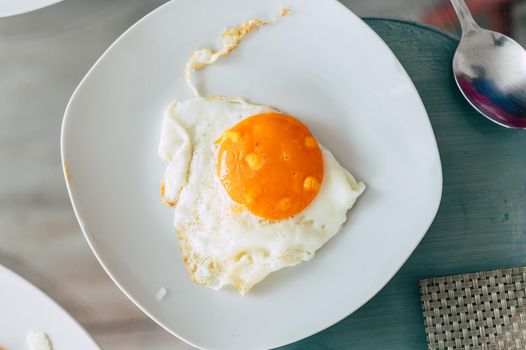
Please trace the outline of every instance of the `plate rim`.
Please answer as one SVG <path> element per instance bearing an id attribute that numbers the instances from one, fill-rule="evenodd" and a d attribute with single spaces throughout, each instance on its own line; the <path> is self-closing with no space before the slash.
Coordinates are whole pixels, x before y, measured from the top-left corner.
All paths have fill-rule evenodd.
<path id="1" fill-rule="evenodd" d="M 4 12 L 0 11 L 0 18 L 4 18 L 11 17 L 28 13 L 42 9 L 56 4 L 63 1 L 64 0 L 48 0 L 48 2 L 34 6 L 27 6 L 16 10 L 12 10 Z"/>
<path id="2" fill-rule="evenodd" d="M 4 275 L 8 276 L 8 278 L 16 283 L 20 283 L 23 288 L 27 289 L 32 291 L 32 294 L 36 295 L 50 305 L 57 308 L 62 315 L 72 324 L 74 324 L 79 331 L 91 342 L 95 349 L 102 349 L 98 343 L 76 319 L 57 302 L 50 296 L 41 289 L 28 280 L 12 270 L 3 265 L 0 264 L 0 276 Z"/>
<path id="3" fill-rule="evenodd" d="M 386 42 L 360 17 L 338 0 L 325 0 L 330 1 L 340 7 L 340 11 L 344 12 L 348 15 L 358 19 L 377 40 L 379 45 L 386 49 L 388 54 L 400 65 L 403 76 L 410 84 L 412 92 L 418 97 L 418 104 L 425 116 L 425 122 L 432 135 L 433 152 L 438 162 L 436 190 L 437 196 L 433 198 L 433 207 L 428 222 L 422 223 L 425 228 L 411 246 L 408 254 L 402 258 L 400 262 L 377 288 L 371 290 L 356 306 L 341 317 L 337 316 L 329 323 L 301 336 L 295 337 L 285 342 L 281 342 L 271 345 L 272 348 L 288 345 L 309 337 L 322 331 L 338 323 L 358 310 L 380 292 L 399 271 L 416 249 L 429 230 L 439 210 L 443 192 L 443 174 L 442 163 L 435 134 L 427 111 L 419 93 L 415 86 L 413 81 L 397 57 Z M 144 313 L 166 331 L 186 343 L 199 349 L 214 349 L 203 347 L 173 331 L 145 308 L 124 287 L 112 273 L 95 247 L 94 238 L 87 229 L 78 212 L 68 177 L 67 163 L 65 157 L 65 137 L 67 126 L 67 122 L 70 117 L 70 111 L 80 91 L 84 86 L 92 71 L 98 67 L 100 63 L 120 40 L 133 31 L 144 21 L 166 7 L 175 5 L 179 0 L 170 0 L 154 9 L 135 22 L 114 40 L 92 65 L 76 87 L 67 104 L 62 121 L 60 137 L 60 147 L 63 175 L 65 180 L 68 193 L 76 219 L 91 250 L 100 264 L 111 279 L 126 296 Z M 378 17 L 374 19 L 383 19 Z"/>

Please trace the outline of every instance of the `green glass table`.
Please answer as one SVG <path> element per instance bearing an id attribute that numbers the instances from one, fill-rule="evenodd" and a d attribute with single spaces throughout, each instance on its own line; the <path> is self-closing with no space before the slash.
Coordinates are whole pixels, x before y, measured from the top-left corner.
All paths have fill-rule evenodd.
<path id="1" fill-rule="evenodd" d="M 68 0 L 39 11 L 0 20 L 0 164 L 4 165 L 0 172 L 0 263 L 18 273 L 43 290 L 71 313 L 105 349 L 188 350 L 192 348 L 163 330 L 129 301 L 104 272 L 89 249 L 75 218 L 65 189 L 58 143 L 63 112 L 74 88 L 100 54 L 127 28 L 166 0 Z M 425 277 L 522 265 L 526 265 L 526 160 L 520 152 L 526 141 L 524 132 L 503 129 L 477 115 L 463 99 L 453 82 L 450 67 L 457 40 L 439 32 L 413 23 L 376 19 L 365 20 L 391 47 L 409 73 L 421 95 L 433 125 L 442 159 L 444 175 L 444 190 L 441 207 L 433 225 L 417 249 L 400 271 L 376 297 L 343 321 L 314 336 L 289 346 L 284 349 L 425 349 L 426 344 L 417 280 Z M 432 0 L 376 1 L 341 0 L 358 13 L 401 14 L 414 13 Z M 413 11 L 408 11 L 409 3 L 414 3 Z"/>
<path id="2" fill-rule="evenodd" d="M 418 282 L 420 278 L 526 265 L 526 158 L 521 151 L 526 145 L 526 131 L 503 129 L 477 114 L 467 103 L 456 87 L 451 70 L 452 59 L 458 40 L 434 29 L 405 21 L 378 19 L 366 19 L 367 23 L 382 37 L 399 59 L 411 77 L 425 105 L 435 133 L 442 161 L 444 185 L 440 209 L 429 231 L 409 259 L 386 287 L 364 306 L 341 322 L 313 336 L 282 349 L 425 349 L 427 345 L 419 296 Z"/>

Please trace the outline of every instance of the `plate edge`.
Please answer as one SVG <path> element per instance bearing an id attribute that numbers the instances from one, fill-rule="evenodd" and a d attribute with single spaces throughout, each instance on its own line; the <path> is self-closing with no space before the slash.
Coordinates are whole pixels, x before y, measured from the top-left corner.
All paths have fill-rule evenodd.
<path id="1" fill-rule="evenodd" d="M 98 253 L 87 229 L 78 211 L 68 179 L 67 164 L 65 157 L 64 140 L 66 131 L 66 127 L 69 111 L 79 91 L 92 71 L 96 68 L 112 48 L 126 35 L 130 32 L 136 29 L 139 24 L 165 7 L 170 6 L 175 6 L 178 0 L 170 0 L 151 11 L 137 21 L 115 39 L 112 43 L 95 62 L 87 72 L 75 89 L 69 100 L 65 110 L 61 128 L 60 141 L 61 156 L 64 176 L 68 193 L 75 215 L 90 248 L 100 264 L 111 279 L 119 288 L 137 307 L 166 331 L 192 346 L 201 349 L 206 349 L 172 331 L 140 305 L 122 285 L 117 280 L 109 270 Z M 427 233 L 437 214 L 440 206 L 443 189 L 443 177 L 442 164 L 435 135 L 427 111 L 418 91 L 406 70 L 388 45 L 363 19 L 358 16 L 350 9 L 337 0 L 330 0 L 345 11 L 363 24 L 381 43 L 394 59 L 403 69 L 405 77 L 410 83 L 413 90 L 418 97 L 419 104 L 426 117 L 427 123 L 433 137 L 434 150 L 438 161 L 438 186 L 434 214 L 430 216 L 429 222 L 424 224 L 426 228 L 415 243 L 410 252 L 393 271 L 390 277 L 370 294 L 352 310 L 342 317 L 338 316 L 337 319 L 322 327 L 301 337 L 297 337 L 289 341 L 273 344 L 269 344 L 269 348 L 275 348 L 294 343 L 318 333 L 330 327 L 346 318 L 363 306 L 382 290 L 408 260 Z"/>

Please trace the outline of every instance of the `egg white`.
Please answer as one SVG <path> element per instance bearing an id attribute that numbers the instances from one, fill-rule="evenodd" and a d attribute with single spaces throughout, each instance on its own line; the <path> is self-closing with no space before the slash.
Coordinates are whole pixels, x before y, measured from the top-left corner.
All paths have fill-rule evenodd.
<path id="1" fill-rule="evenodd" d="M 223 132 L 249 116 L 275 110 L 271 107 L 254 104 L 240 98 L 212 96 L 196 98 L 182 102 L 173 102 L 166 110 L 163 122 L 159 152 L 160 157 L 168 162 L 164 177 L 163 201 L 174 206 L 175 212 L 174 224 L 176 228 L 184 263 L 193 281 L 217 289 L 231 284 L 243 294 L 273 271 L 311 259 L 317 250 L 339 231 L 346 220 L 348 211 L 365 189 L 365 184 L 356 181 L 352 175 L 338 163 L 330 151 L 320 145 L 324 163 L 324 177 L 318 194 L 308 207 L 300 213 L 288 219 L 275 221 L 270 221 L 257 217 L 231 199 L 216 176 L 216 163 L 218 146 L 215 142 Z"/>

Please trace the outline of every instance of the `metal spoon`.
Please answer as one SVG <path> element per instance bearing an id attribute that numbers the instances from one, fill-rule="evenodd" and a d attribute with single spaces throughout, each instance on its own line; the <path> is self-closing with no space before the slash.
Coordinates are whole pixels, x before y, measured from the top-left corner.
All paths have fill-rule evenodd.
<path id="1" fill-rule="evenodd" d="M 451 0 L 462 26 L 462 37 L 453 59 L 453 72 L 458 86 L 465 97 L 476 110 L 489 119 L 502 126 L 512 128 L 526 128 L 526 51 L 514 40 L 500 33 L 483 29 L 479 27 L 473 18 L 464 0 Z"/>

